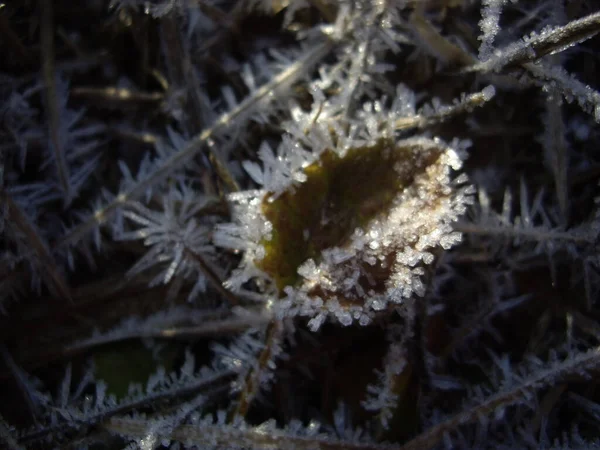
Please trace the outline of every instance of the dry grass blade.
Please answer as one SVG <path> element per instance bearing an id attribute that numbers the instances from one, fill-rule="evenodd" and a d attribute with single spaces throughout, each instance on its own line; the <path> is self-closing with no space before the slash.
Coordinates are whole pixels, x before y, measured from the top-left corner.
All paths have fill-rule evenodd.
<path id="1" fill-rule="evenodd" d="M 455 65 L 460 67 L 472 65 L 476 62 L 476 58 L 465 51 L 455 44 L 451 42 L 435 29 L 431 23 L 422 15 L 415 11 L 411 16 L 410 23 L 413 27 L 414 33 L 421 41 L 430 52 L 441 60 L 451 65 Z"/>
<path id="2" fill-rule="evenodd" d="M 96 102 L 100 102 L 117 107 L 123 107 L 130 103 L 136 103 L 152 105 L 163 101 L 165 96 L 162 92 L 149 92 L 135 91 L 127 88 L 113 87 L 98 88 L 94 87 L 74 87 L 71 91 L 74 98 L 78 97 Z"/>
<path id="3" fill-rule="evenodd" d="M 568 165 L 568 143 L 565 137 L 566 131 L 562 115 L 562 103 L 560 99 L 560 93 L 555 90 L 550 93 L 546 103 L 545 131 L 543 137 L 543 143 L 546 154 L 546 160 L 552 171 L 554 178 L 555 190 L 563 224 L 568 223 L 569 209 L 569 190 L 567 173 Z"/>
<path id="4" fill-rule="evenodd" d="M 45 240 L 39 233 L 36 228 L 6 190 L 0 189 L 0 203 L 5 205 L 10 226 L 15 228 L 23 236 L 35 255 L 31 260 L 38 268 L 40 276 L 45 280 L 51 292 L 59 298 L 71 300 L 70 288 L 67 282 L 57 268 L 61 267 L 55 260 L 49 249 Z"/>
<path id="5" fill-rule="evenodd" d="M 70 181 L 69 168 L 65 149 L 63 143 L 63 136 L 61 136 L 61 113 L 59 104 L 56 74 L 54 62 L 54 47 L 53 0 L 39 0 L 40 18 L 40 25 L 42 49 L 41 55 L 42 59 L 42 73 L 44 81 L 44 85 L 46 106 L 46 113 L 48 121 L 48 129 L 50 140 L 50 146 L 53 152 L 59 183 L 63 192 L 65 204 L 70 204 L 73 194 Z"/>
<path id="6" fill-rule="evenodd" d="M 118 327 L 101 335 L 82 340 L 64 349 L 64 356 L 70 356 L 87 351 L 97 346 L 109 344 L 131 339 L 144 339 L 148 338 L 169 339 L 195 339 L 207 337 L 226 336 L 242 332 L 248 329 L 266 325 L 270 319 L 267 315 L 257 312 L 244 311 L 245 314 L 230 316 L 224 318 L 217 314 L 211 315 L 207 314 L 203 323 L 197 325 L 173 324 L 163 326 L 143 321 L 138 325 L 130 326 L 122 330 Z"/>

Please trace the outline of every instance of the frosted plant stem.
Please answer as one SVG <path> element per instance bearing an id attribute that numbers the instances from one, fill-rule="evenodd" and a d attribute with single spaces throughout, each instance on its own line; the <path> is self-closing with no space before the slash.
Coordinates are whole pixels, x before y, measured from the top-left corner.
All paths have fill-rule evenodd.
<path id="1" fill-rule="evenodd" d="M 494 46 L 493 45 L 494 40 L 500 28 L 499 23 L 500 16 L 502 12 L 502 7 L 504 6 L 505 0 L 483 0 L 482 17 L 481 21 L 479 23 L 482 33 L 482 35 L 477 39 L 482 40 L 479 51 L 479 60 L 487 60 L 493 53 Z"/>
<path id="2" fill-rule="evenodd" d="M 159 402 L 200 392 L 208 392 L 213 393 L 228 390 L 228 382 L 235 376 L 234 372 L 225 370 L 221 372 L 191 380 L 180 385 L 176 385 L 161 391 L 142 394 L 113 405 L 84 413 L 76 411 L 70 414 L 70 423 L 61 422 L 23 434 L 19 437 L 19 442 L 23 444 L 38 441 L 60 430 L 75 429 L 83 425 L 92 426 L 107 420 L 119 414 L 124 414 L 148 405 L 155 405 Z"/>
<path id="3" fill-rule="evenodd" d="M 86 234 L 99 225 L 110 219 L 123 205 L 140 197 L 150 187 L 159 183 L 190 160 L 206 145 L 211 143 L 213 137 L 232 126 L 233 124 L 242 120 L 261 102 L 271 102 L 277 98 L 276 91 L 288 86 L 326 55 L 334 48 L 335 42 L 330 39 L 312 48 L 305 56 L 292 64 L 275 77 L 268 83 L 259 88 L 232 110 L 224 114 L 209 127 L 190 140 L 184 148 L 170 157 L 150 174 L 125 191 L 118 194 L 114 200 L 96 211 L 85 221 L 72 230 L 58 243 L 57 247 L 63 247 L 77 243 Z"/>
<path id="4" fill-rule="evenodd" d="M 358 441 L 346 441 L 324 436 L 299 436 L 289 433 L 284 430 L 265 430 L 261 427 L 237 427 L 233 425 L 225 425 L 213 424 L 211 425 L 181 425 L 175 428 L 166 436 L 159 437 L 181 442 L 185 442 L 191 445 L 196 445 L 200 448 L 255 449 L 278 449 L 293 448 L 299 450 L 389 450 L 400 449 L 399 445 L 356 442 Z M 143 419 L 116 417 L 104 424 L 105 428 L 113 433 L 133 439 L 145 437 L 147 425 Z"/>
<path id="5" fill-rule="evenodd" d="M 459 102 L 453 105 L 445 107 L 443 110 L 432 114 L 418 114 L 413 116 L 400 118 L 395 121 L 394 127 L 397 131 L 415 128 L 424 128 L 433 124 L 442 122 L 450 119 L 459 114 L 469 112 L 476 107 L 482 106 L 492 99 L 495 94 L 495 90 L 493 86 L 489 85 L 481 91 L 469 95 Z"/>
<path id="6" fill-rule="evenodd" d="M 560 363 L 552 365 L 546 368 L 542 368 L 515 386 L 500 392 L 487 398 L 473 406 L 437 424 L 402 446 L 400 450 L 417 450 L 434 447 L 443 439 L 445 434 L 450 432 L 462 425 L 474 422 L 489 416 L 500 409 L 517 403 L 527 401 L 533 391 L 547 386 L 568 375 L 584 372 L 598 366 L 600 362 L 600 346 L 587 352 L 581 353 L 567 359 Z"/>
<path id="7" fill-rule="evenodd" d="M 251 368 L 244 381 L 237 405 L 233 413 L 232 418 L 241 417 L 245 417 L 262 384 L 261 375 L 272 369 L 273 362 L 275 357 L 275 348 L 279 347 L 283 333 L 283 325 L 281 321 L 277 320 L 273 320 L 266 326 L 264 347 L 260 352 L 256 366 Z"/>
<path id="8" fill-rule="evenodd" d="M 524 64 L 523 67 L 536 79 L 551 83 L 551 89 L 558 89 L 565 98 L 570 102 L 572 98 L 575 98 L 581 108 L 594 115 L 595 122 L 600 122 L 600 93 L 588 85 L 581 82 L 571 75 L 561 66 L 551 66 L 542 62 L 537 64 L 531 63 Z"/>
<path id="9" fill-rule="evenodd" d="M 540 33 L 517 43 L 510 45 L 505 49 L 498 52 L 497 56 L 493 56 L 485 62 L 479 63 L 465 69 L 467 71 L 475 71 L 485 73 L 502 70 L 507 67 L 512 67 L 535 61 L 546 55 L 558 53 L 591 38 L 600 32 L 600 12 L 596 12 L 582 18 Z"/>

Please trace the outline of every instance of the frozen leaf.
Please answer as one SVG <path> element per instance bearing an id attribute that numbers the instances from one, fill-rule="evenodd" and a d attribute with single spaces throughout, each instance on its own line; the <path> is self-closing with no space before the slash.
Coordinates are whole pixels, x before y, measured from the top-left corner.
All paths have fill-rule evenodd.
<path id="1" fill-rule="evenodd" d="M 245 243 L 246 255 L 239 270 L 247 276 L 231 285 L 238 285 L 256 274 L 272 281 L 280 297 L 285 291 L 285 296 L 279 304 L 282 315 L 299 314 L 312 317 L 311 328 L 317 328 L 323 321 L 323 313 L 334 316 L 345 326 L 356 320 L 366 325 L 375 311 L 384 310 L 389 302 L 400 303 L 416 294 L 424 295 L 423 266 L 432 262 L 436 248 L 448 249 L 460 240 L 460 234 L 452 231 L 450 224 L 462 213 L 468 197 L 463 190 L 453 185 L 450 172 L 461 167 L 460 153 L 436 140 L 418 138 L 401 141 L 382 138 L 373 145 L 352 148 L 342 154 L 327 149 L 311 164 L 287 175 L 301 182 L 288 186 L 283 192 L 255 191 L 254 200 L 247 200 L 239 206 L 237 213 L 238 225 L 228 229 L 229 235 L 237 229 L 242 237 L 255 239 L 253 246 Z M 274 157 L 270 152 L 262 155 L 267 166 Z M 256 233 L 248 233 L 257 223 L 262 224 Z M 221 245 L 233 242 L 222 238 Z"/>

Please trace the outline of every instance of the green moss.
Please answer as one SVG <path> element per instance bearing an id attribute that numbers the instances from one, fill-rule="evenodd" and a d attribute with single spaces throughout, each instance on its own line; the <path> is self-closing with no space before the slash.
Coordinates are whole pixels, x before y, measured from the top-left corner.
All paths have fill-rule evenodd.
<path id="1" fill-rule="evenodd" d="M 305 182 L 295 186 L 274 199 L 269 195 L 265 196 L 262 206 L 262 212 L 273 225 L 272 238 L 262 242 L 266 252 L 264 259 L 255 262 L 257 266 L 273 277 L 280 290 L 289 285 L 293 285 L 298 281 L 297 268 L 310 257 L 317 261 L 323 249 L 343 245 L 357 227 L 364 227 L 374 218 L 390 208 L 395 197 L 440 156 L 441 150 L 430 151 L 414 146 L 393 147 L 390 141 L 385 140 L 371 147 L 351 149 L 342 159 L 332 151 L 325 151 L 318 160 L 303 170 L 307 178 Z M 410 170 L 399 171 L 395 168 L 399 163 Z"/>

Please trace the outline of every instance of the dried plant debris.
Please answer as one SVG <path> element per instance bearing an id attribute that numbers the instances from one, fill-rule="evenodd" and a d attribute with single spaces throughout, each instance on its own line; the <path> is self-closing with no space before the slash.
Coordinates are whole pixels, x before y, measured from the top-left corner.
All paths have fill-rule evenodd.
<path id="1" fill-rule="evenodd" d="M 32 0 L 0 3 L 0 271 L 0 448 L 19 449 L 220 449 L 514 449 L 595 448 L 600 446 L 597 376 L 600 364 L 600 193 L 600 153 L 598 71 L 600 12 L 593 1 L 421 0 Z"/>

